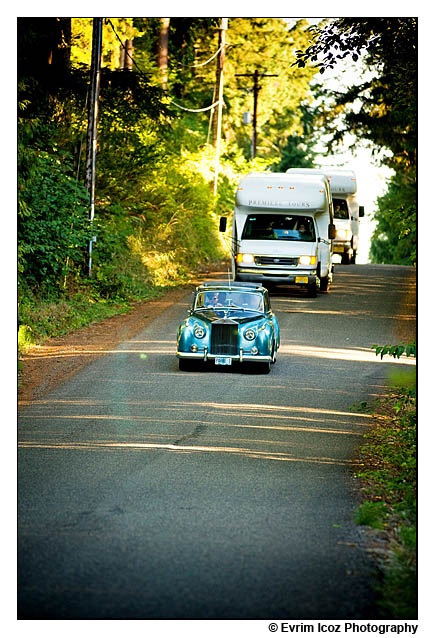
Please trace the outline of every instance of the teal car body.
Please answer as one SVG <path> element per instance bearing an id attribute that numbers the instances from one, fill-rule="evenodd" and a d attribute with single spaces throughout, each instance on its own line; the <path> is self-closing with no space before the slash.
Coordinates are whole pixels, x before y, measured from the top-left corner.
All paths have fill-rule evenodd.
<path id="1" fill-rule="evenodd" d="M 278 321 L 271 307 L 268 292 L 260 283 L 232 282 L 206 282 L 196 288 L 192 305 L 188 315 L 178 328 L 177 339 L 177 356 L 180 370 L 192 369 L 193 363 L 212 362 L 216 365 L 227 366 L 242 364 L 253 366 L 252 370 L 269 373 L 271 364 L 275 363 L 280 343 L 280 334 Z"/>

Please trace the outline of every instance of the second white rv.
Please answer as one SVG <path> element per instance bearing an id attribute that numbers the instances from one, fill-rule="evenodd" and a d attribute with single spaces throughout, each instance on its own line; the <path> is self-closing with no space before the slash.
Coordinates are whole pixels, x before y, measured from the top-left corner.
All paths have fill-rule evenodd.
<path id="1" fill-rule="evenodd" d="M 355 172 L 351 170 L 331 169 L 310 169 L 292 168 L 287 170 L 288 174 L 320 174 L 326 176 L 329 181 L 333 202 L 334 214 L 334 222 L 336 229 L 336 236 L 333 242 L 333 252 L 341 256 L 342 263 L 346 264 L 355 263 L 359 247 L 359 237 L 360 219 L 364 214 L 364 207 L 358 205 L 357 194 L 357 185 Z"/>
<path id="2" fill-rule="evenodd" d="M 292 175 L 284 173 L 252 173 L 243 178 L 237 187 L 232 227 L 232 272 L 234 280 L 259 282 L 265 284 L 284 284 L 306 288 L 311 296 L 316 296 L 318 290 L 327 291 L 332 279 L 332 250 L 331 241 L 335 235 L 333 220 L 333 205 L 328 180 L 322 175 Z M 225 231 L 227 217 L 220 220 L 220 230 Z"/>

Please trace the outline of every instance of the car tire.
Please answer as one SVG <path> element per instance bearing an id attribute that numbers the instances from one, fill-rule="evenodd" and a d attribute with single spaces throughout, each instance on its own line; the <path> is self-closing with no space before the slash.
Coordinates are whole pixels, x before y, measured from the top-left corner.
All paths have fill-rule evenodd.
<path id="1" fill-rule="evenodd" d="M 184 359 L 180 358 L 178 361 L 179 365 L 179 370 L 184 371 L 190 371 L 194 369 L 196 363 L 197 362 L 189 359 Z"/>
<path id="2" fill-rule="evenodd" d="M 267 361 L 269 362 L 261 362 L 256 364 L 256 370 L 258 374 L 269 374 L 271 370 L 271 361 Z"/>
<path id="3" fill-rule="evenodd" d="M 314 298 L 318 297 L 317 296 L 317 287 L 316 283 L 312 283 L 314 284 L 310 284 L 308 288 L 308 293 L 309 297 Z"/>
<path id="4" fill-rule="evenodd" d="M 320 291 L 323 292 L 328 292 L 330 288 L 330 280 L 328 275 L 324 277 L 321 277 L 320 280 Z"/>

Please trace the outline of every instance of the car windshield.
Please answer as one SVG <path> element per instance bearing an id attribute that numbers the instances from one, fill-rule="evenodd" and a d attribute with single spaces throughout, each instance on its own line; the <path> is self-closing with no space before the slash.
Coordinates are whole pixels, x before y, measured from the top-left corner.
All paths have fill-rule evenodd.
<path id="1" fill-rule="evenodd" d="M 315 241 L 315 235 L 313 218 L 299 215 L 261 214 L 249 215 L 246 220 L 241 239 L 254 240 L 309 241 Z"/>
<path id="2" fill-rule="evenodd" d="M 211 290 L 198 293 L 195 303 L 195 308 L 206 307 L 221 308 L 242 308 L 245 310 L 259 311 L 263 313 L 264 309 L 263 295 L 259 293 L 243 292 L 230 290 L 226 291 L 215 291 Z"/>
<path id="3" fill-rule="evenodd" d="M 345 220 L 349 219 L 349 214 L 348 205 L 346 200 L 340 199 L 333 199 L 334 214 L 334 218 L 339 219 Z"/>

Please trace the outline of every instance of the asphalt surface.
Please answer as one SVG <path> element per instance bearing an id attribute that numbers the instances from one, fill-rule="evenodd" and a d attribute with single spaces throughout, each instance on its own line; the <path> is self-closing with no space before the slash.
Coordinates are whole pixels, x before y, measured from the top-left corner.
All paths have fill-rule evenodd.
<path id="1" fill-rule="evenodd" d="M 196 372 L 179 372 L 175 353 L 175 332 L 190 303 L 190 295 L 157 318 L 145 331 L 91 363 L 49 395 L 24 408 L 19 414 L 18 491 L 18 611 L 20 619 L 376 619 L 374 565 L 362 542 L 361 531 L 352 520 L 358 498 L 354 476 L 356 451 L 369 425 L 369 416 L 355 408 L 362 401 L 369 401 L 386 390 L 388 371 L 408 368 L 407 363 L 381 362 L 371 350 L 372 343 L 394 343 L 413 326 L 413 309 L 404 304 L 413 282 L 414 270 L 404 267 L 374 266 L 337 266 L 332 291 L 313 300 L 298 292 L 275 291 L 270 297 L 280 323 L 282 344 L 270 375 L 252 374 L 245 369 L 212 368 Z"/>

